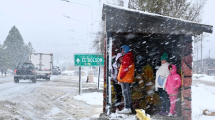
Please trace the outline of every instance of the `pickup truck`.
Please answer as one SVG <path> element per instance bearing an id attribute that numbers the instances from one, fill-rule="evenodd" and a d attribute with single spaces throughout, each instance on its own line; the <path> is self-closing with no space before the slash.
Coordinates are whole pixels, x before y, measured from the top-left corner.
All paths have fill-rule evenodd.
<path id="1" fill-rule="evenodd" d="M 21 79 L 25 80 L 28 79 L 32 80 L 32 83 L 36 83 L 37 79 L 36 80 L 36 75 L 35 66 L 30 62 L 24 62 L 26 63 L 22 63 L 18 64 L 18 65 L 15 70 L 14 73 L 15 71 L 14 77 L 14 81 L 15 83 L 19 83 L 20 78 Z"/>

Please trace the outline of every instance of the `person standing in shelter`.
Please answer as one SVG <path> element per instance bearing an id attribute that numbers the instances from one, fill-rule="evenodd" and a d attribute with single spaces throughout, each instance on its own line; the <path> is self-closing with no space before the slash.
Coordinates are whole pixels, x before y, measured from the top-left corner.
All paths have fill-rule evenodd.
<path id="1" fill-rule="evenodd" d="M 115 59 L 115 61 L 112 66 L 111 77 L 111 78 L 113 82 L 114 89 L 116 94 L 116 103 L 115 101 L 116 112 L 119 111 L 119 107 L 122 100 L 121 97 L 122 99 L 122 91 L 121 86 L 118 81 L 117 78 L 117 77 L 121 63 L 122 63 L 122 53 L 118 53 Z"/>
<path id="2" fill-rule="evenodd" d="M 167 62 L 168 60 L 168 55 L 169 54 L 165 53 L 161 56 L 161 65 L 157 71 L 156 72 L 155 88 L 155 91 L 158 91 L 160 97 L 161 103 L 161 111 L 156 115 L 168 115 L 169 111 L 170 103 L 169 96 L 165 90 L 165 86 L 168 75 L 170 74 L 168 69 L 169 63 Z"/>
<path id="3" fill-rule="evenodd" d="M 122 88 L 122 92 L 124 100 L 124 109 L 118 112 L 119 113 L 123 114 L 124 113 L 132 113 L 131 108 L 132 103 L 130 89 L 131 83 L 133 82 L 134 74 L 134 67 L 135 67 L 134 65 L 133 54 L 130 50 L 129 46 L 125 45 L 123 45 L 120 49 L 123 55 L 123 58 L 122 63 L 120 67 L 119 73 L 117 77 L 117 78 L 120 83 Z"/>
<path id="4" fill-rule="evenodd" d="M 170 74 L 167 79 L 165 86 L 166 90 L 169 95 L 170 99 L 170 103 L 171 103 L 169 112 L 168 116 L 177 116 L 176 111 L 176 101 L 179 89 L 181 85 L 181 78 L 179 74 L 177 74 L 177 67 L 174 65 L 169 65 L 168 70 L 169 68 Z"/>

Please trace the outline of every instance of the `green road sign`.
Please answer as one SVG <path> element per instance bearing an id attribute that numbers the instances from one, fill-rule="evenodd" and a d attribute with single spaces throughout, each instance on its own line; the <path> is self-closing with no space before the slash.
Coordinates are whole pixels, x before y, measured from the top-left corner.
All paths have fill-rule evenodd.
<path id="1" fill-rule="evenodd" d="M 99 54 L 75 54 L 74 56 L 74 60 L 75 66 L 104 66 L 104 60 L 103 55 Z"/>

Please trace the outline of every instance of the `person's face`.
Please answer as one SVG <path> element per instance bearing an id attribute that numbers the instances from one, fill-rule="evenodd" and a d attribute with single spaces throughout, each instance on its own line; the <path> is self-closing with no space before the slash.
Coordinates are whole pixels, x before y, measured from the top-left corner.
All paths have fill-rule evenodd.
<path id="1" fill-rule="evenodd" d="M 170 68 L 169 71 L 172 71 L 172 68 Z"/>
<path id="2" fill-rule="evenodd" d="M 121 56 L 119 59 L 119 63 L 122 63 L 123 58 Z"/>
<path id="3" fill-rule="evenodd" d="M 124 49 L 122 49 L 122 54 L 125 55 Z"/>
<path id="4" fill-rule="evenodd" d="M 166 62 L 166 60 L 161 60 L 161 64 L 165 64 Z"/>

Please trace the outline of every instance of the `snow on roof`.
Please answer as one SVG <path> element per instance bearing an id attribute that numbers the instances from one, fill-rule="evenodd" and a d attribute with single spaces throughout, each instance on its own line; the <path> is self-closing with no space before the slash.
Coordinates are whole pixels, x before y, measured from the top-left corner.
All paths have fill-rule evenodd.
<path id="1" fill-rule="evenodd" d="M 133 9 L 126 8 L 124 7 L 118 6 L 107 4 L 103 4 L 103 6 L 107 6 L 112 7 L 118 9 L 120 9 L 132 12 L 143 14 L 153 16 L 161 17 L 166 18 L 173 19 L 185 22 L 193 23 L 202 25 L 206 25 L 207 24 L 202 24 L 192 21 L 185 20 L 177 18 L 166 16 L 161 15 L 147 12 L 137 10 Z"/>

